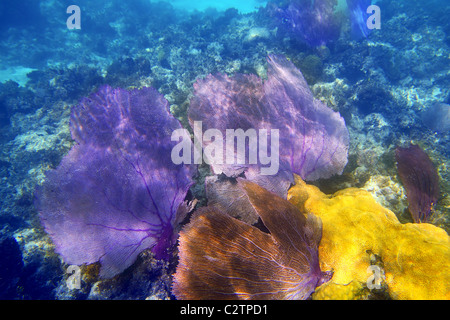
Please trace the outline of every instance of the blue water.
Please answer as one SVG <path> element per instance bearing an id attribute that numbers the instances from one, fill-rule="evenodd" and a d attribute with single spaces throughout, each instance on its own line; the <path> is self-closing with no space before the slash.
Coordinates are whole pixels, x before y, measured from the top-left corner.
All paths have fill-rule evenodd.
<path id="1" fill-rule="evenodd" d="M 215 9 L 219 11 L 224 11 L 231 8 L 237 9 L 240 13 L 244 14 L 249 13 L 256 11 L 260 7 L 264 7 L 268 1 L 262 0 L 252 0 L 246 1 L 232 0 L 220 1 L 220 2 L 204 0 L 200 1 L 176 0 L 172 0 L 170 1 L 166 1 L 173 5 L 173 7 L 178 9 L 190 11 L 190 12 L 196 10 L 200 11 L 204 11 L 210 9 Z"/>
<path id="2" fill-rule="evenodd" d="M 449 106 L 450 102 L 450 3 L 445 0 L 422 1 L 416 0 L 336 1 L 332 9 L 326 10 L 332 1 L 315 1 L 326 4 L 313 12 L 311 1 L 265 1 L 261 0 L 197 1 L 180 0 L 166 1 L 132 0 L 91 1 L 25 0 L 1 0 L 0 5 L 0 278 L 0 299 L 82 299 L 99 298 L 113 299 L 174 298 L 170 291 L 170 279 L 175 263 L 168 266 L 161 262 L 147 263 L 158 272 L 151 275 L 138 275 L 146 265 L 142 260 L 130 271 L 135 277 L 130 284 L 135 290 L 125 290 L 126 284 L 112 282 L 113 291 L 93 294 L 88 280 L 79 291 L 67 290 L 63 264 L 55 252 L 51 239 L 44 231 L 34 204 L 34 189 L 45 180 L 47 170 L 56 168 L 73 145 L 69 127 L 71 107 L 103 85 L 125 88 L 152 86 L 168 99 L 171 111 L 184 127 L 189 127 L 187 112 L 196 80 L 212 73 L 251 74 L 266 78 L 267 56 L 272 53 L 284 55 L 301 70 L 313 94 L 344 118 L 350 135 L 349 160 L 343 175 L 313 182 L 325 192 L 331 193 L 349 186 L 368 189 L 380 203 L 394 212 L 402 223 L 412 222 L 397 174 L 394 157 L 395 147 L 413 142 L 420 145 L 430 157 L 439 173 L 441 191 L 432 223 L 450 232 L 450 132 Z M 359 9 L 353 12 L 346 5 L 352 2 L 358 4 L 376 4 L 381 11 L 379 28 L 366 33 L 368 14 Z M 207 204 L 201 177 L 189 194 L 199 199 L 200 206 Z M 71 4 L 79 6 L 81 15 L 70 18 L 74 12 L 65 12 Z M 144 288 L 142 281 L 153 284 Z M 68 28 L 78 23 L 80 28 Z M 294 17 L 300 11 L 301 18 Z"/>

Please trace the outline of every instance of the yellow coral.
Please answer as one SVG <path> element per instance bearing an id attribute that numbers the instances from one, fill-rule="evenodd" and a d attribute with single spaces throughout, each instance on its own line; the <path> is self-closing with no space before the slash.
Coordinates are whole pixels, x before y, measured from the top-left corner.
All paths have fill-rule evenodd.
<path id="1" fill-rule="evenodd" d="M 346 285 L 329 282 L 326 283 L 316 290 L 314 296 L 313 296 L 315 300 L 356 300 L 363 299 L 367 296 L 367 292 L 364 289 L 359 282 L 353 281 Z M 331 288 L 328 287 L 331 286 Z"/>
<path id="2" fill-rule="evenodd" d="M 318 288 L 313 298 L 322 299 L 357 299 L 366 296 L 361 293 L 368 290 L 366 284 L 371 274 L 367 271 L 371 263 L 370 257 L 373 254 L 380 258 L 382 262 L 389 295 L 395 299 L 450 299 L 450 238 L 444 230 L 430 224 L 401 224 L 393 212 L 379 205 L 367 191 L 354 188 L 342 190 L 331 196 L 325 195 L 317 187 L 309 185 L 296 176 L 296 185 L 289 190 L 288 200 L 304 212 L 313 213 L 322 218 L 323 234 L 319 249 L 319 257 L 322 270 L 334 270 L 334 275 L 330 282 Z"/>

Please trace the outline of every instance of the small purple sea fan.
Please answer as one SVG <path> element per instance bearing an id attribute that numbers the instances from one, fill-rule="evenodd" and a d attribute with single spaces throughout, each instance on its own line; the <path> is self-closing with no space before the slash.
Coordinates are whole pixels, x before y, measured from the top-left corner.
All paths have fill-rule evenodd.
<path id="1" fill-rule="evenodd" d="M 168 112 L 168 102 L 153 88 L 145 88 L 128 91 L 104 86 L 96 93 L 82 100 L 72 111 L 70 127 L 72 135 L 77 143 L 63 159 L 57 169 L 48 172 L 44 183 L 36 191 L 35 203 L 40 213 L 41 220 L 56 246 L 56 250 L 63 258 L 66 263 L 79 265 L 101 261 L 100 277 L 111 277 L 121 272 L 133 263 L 140 252 L 151 247 L 157 258 L 162 258 L 167 254 L 166 250 L 174 239 L 174 226 L 186 207 L 183 202 L 197 168 L 193 166 L 174 165 L 171 160 L 171 150 L 174 144 L 171 140 L 172 131 L 181 128 L 180 123 Z"/>
<path id="2" fill-rule="evenodd" d="M 419 146 L 411 144 L 408 148 L 397 147 L 396 152 L 396 157 L 398 173 L 406 191 L 409 204 L 409 210 L 415 223 L 426 223 L 430 219 L 433 207 L 437 201 L 439 196 L 439 176 L 432 162 L 428 156 Z"/>
<path id="3" fill-rule="evenodd" d="M 371 31 L 367 26 L 367 21 L 370 15 L 367 12 L 367 10 L 371 4 L 372 0 L 347 0 L 347 5 L 350 17 L 351 23 L 351 32 L 353 37 L 357 39 L 362 38 L 367 38 Z"/>
<path id="4" fill-rule="evenodd" d="M 341 25 L 335 13 L 335 8 L 337 4 L 337 0 L 293 0 L 285 4 L 280 6 L 274 3 L 268 3 L 269 10 L 276 19 L 278 26 L 292 36 L 304 41 L 312 47 L 325 45 L 330 41 L 337 40 L 340 34 Z"/>

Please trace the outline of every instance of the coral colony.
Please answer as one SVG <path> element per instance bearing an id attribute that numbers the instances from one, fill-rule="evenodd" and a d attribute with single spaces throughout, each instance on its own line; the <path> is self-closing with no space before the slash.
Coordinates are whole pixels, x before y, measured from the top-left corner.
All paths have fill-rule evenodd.
<path id="1" fill-rule="evenodd" d="M 162 257 L 175 238 L 174 228 L 187 212 L 183 202 L 196 167 L 191 165 L 193 144 L 177 120 L 169 114 L 167 101 L 152 88 L 128 91 L 105 86 L 75 107 L 72 112 L 71 127 L 72 136 L 78 142 L 64 159 L 57 169 L 48 173 L 46 181 L 36 192 L 36 202 L 44 226 L 55 242 L 57 249 L 67 263 L 76 264 L 101 262 L 101 277 L 112 277 L 132 264 L 142 249 L 151 248 L 158 257 Z M 215 154 L 215 161 L 209 162 L 216 174 L 224 173 L 233 177 L 245 172 L 247 178 L 263 185 L 273 185 L 274 176 L 286 180 L 282 190 L 274 190 L 285 197 L 293 171 L 307 178 L 327 177 L 342 172 L 347 160 L 348 132 L 341 117 L 312 96 L 301 73 L 284 57 L 270 56 L 268 78 L 264 83 L 254 75 L 239 75 L 232 79 L 223 75 L 211 76 L 198 82 L 189 115 L 196 137 L 203 132 L 195 126 L 197 118 L 203 120 L 206 128 L 202 136 L 208 136 L 213 127 L 214 143 L 210 137 L 201 139 L 205 155 Z M 247 130 L 238 143 L 238 148 L 228 149 L 229 143 L 219 143 L 224 131 L 229 139 L 232 127 L 241 132 Z M 256 144 L 249 133 L 251 128 L 261 128 L 258 158 L 250 146 Z M 278 156 L 283 163 L 283 168 L 290 176 L 278 175 Z M 271 163 L 272 176 L 264 175 L 263 165 Z M 268 154 L 268 132 L 270 132 L 270 158 Z M 224 155 L 226 161 L 217 161 L 217 155 Z M 250 136 L 250 144 L 245 144 L 245 136 Z M 232 161 L 236 152 L 238 163 Z M 199 163 L 194 149 L 194 161 Z M 278 129 L 282 133 L 279 140 Z M 274 162 L 277 170 L 272 170 Z"/>
<path id="2" fill-rule="evenodd" d="M 296 183 L 289 191 L 288 200 L 305 214 L 313 214 L 322 220 L 322 236 L 319 247 L 319 259 L 322 270 L 334 270 L 332 279 L 313 293 L 316 299 L 366 299 L 371 293 L 368 289 L 372 284 L 367 271 L 381 267 L 373 260 L 379 259 L 382 263 L 382 271 L 378 275 L 378 285 L 388 292 L 390 297 L 401 300 L 442 299 L 450 299 L 450 271 L 449 236 L 443 229 L 428 223 L 400 223 L 394 212 L 380 205 L 368 191 L 353 187 L 340 190 L 332 195 L 324 194 L 315 186 L 306 183 L 296 175 Z"/>

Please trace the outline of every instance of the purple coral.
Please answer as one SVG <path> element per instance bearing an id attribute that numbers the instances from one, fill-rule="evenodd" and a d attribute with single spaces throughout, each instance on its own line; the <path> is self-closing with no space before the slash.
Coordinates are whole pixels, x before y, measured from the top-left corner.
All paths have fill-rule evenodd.
<path id="1" fill-rule="evenodd" d="M 183 213 L 185 195 L 192 183 L 191 178 L 195 172 L 195 167 L 172 164 L 171 151 L 174 144 L 171 140 L 172 131 L 181 128 L 180 123 L 168 112 L 168 102 L 153 88 L 145 88 L 128 91 L 104 86 L 95 94 L 83 99 L 79 105 L 73 108 L 70 126 L 73 138 L 78 142 L 63 159 L 57 169 L 48 172 L 44 183 L 36 190 L 36 203 L 43 224 L 55 243 L 57 251 L 68 264 L 89 264 L 100 260 L 101 266 L 100 277 L 111 277 L 121 272 L 133 263 L 140 252 L 150 247 L 158 258 L 164 257 L 167 249 L 174 239 L 174 225 Z"/>
<path id="2" fill-rule="evenodd" d="M 429 107 L 426 111 L 422 112 L 421 117 L 422 120 L 427 127 L 434 131 L 444 134 L 450 131 L 450 105 L 448 104 L 435 102 L 431 107 Z"/>
<path id="3" fill-rule="evenodd" d="M 232 77 L 221 74 L 208 76 L 194 84 L 195 95 L 191 102 L 189 112 L 189 120 L 192 126 L 198 121 L 203 122 L 203 132 L 213 128 L 219 130 L 225 137 L 227 129 L 258 130 L 264 129 L 269 132 L 273 129 L 279 130 L 279 170 L 276 175 L 266 176 L 260 174 L 263 163 L 251 164 L 248 158 L 245 165 L 235 165 L 215 163 L 210 164 L 215 174 L 223 173 L 232 177 L 244 173 L 246 178 L 283 197 L 286 196 L 287 189 L 293 180 L 292 171 L 306 180 L 316 180 L 320 178 L 328 178 L 336 174 L 341 174 L 347 162 L 349 135 L 343 118 L 320 101 L 314 98 L 301 72 L 289 61 L 284 57 L 272 55 L 268 58 L 268 79 L 264 82 L 256 76 L 239 74 Z M 249 142 L 246 146 L 246 156 L 249 152 Z M 203 141 L 203 147 L 207 146 L 208 142 Z M 223 154 L 227 153 L 224 146 Z"/>
<path id="4" fill-rule="evenodd" d="M 406 190 L 409 206 L 409 210 L 415 223 L 424 223 L 428 222 L 432 214 L 432 210 L 438 199 L 439 195 L 439 176 L 432 162 L 428 156 L 419 146 L 411 144 L 408 148 L 397 147 L 396 152 L 396 157 L 398 172 L 400 178 Z"/>
<path id="5" fill-rule="evenodd" d="M 321 46 L 338 39 L 340 34 L 340 22 L 335 13 L 335 8 L 337 4 L 337 0 L 293 0 L 283 5 L 278 5 L 274 3 L 269 3 L 269 10 L 276 20 L 279 27 L 286 32 L 294 37 L 304 41 L 311 46 Z"/>

